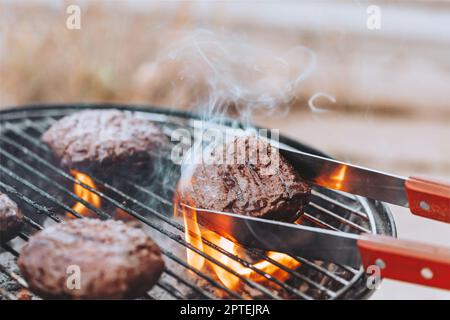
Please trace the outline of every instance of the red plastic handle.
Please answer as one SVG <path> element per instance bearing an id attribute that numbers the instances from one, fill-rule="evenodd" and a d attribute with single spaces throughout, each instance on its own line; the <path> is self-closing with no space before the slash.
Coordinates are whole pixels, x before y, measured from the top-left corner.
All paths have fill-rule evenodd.
<path id="1" fill-rule="evenodd" d="M 445 289 L 450 290 L 450 248 L 425 244 L 413 241 L 401 240 L 390 237 L 365 234 L 358 241 L 358 245 L 364 267 L 367 268 L 372 265 L 377 265 L 380 269 L 381 277 L 393 279 Z"/>
<path id="2" fill-rule="evenodd" d="M 440 221 L 450 223 L 450 185 L 443 182 L 432 181 L 421 178 L 411 177 L 406 181 L 405 186 L 410 209 L 413 214 Z"/>

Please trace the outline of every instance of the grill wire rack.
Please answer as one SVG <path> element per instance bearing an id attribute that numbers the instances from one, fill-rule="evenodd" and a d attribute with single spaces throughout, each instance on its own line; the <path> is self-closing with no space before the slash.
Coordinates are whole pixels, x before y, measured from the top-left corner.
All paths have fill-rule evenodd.
<path id="1" fill-rule="evenodd" d="M 153 121 L 170 138 L 172 131 L 180 128 L 193 132 L 197 123 L 195 114 L 141 106 L 107 105 L 53 105 L 11 109 L 0 113 L 0 190 L 10 196 L 24 212 L 26 225 L 18 238 L 2 245 L 0 249 L 0 299 L 17 299 L 27 286 L 19 271 L 15 262 L 20 253 L 20 249 L 32 234 L 50 225 L 64 221 L 70 215 L 75 218 L 83 218 L 71 207 L 78 201 L 102 219 L 112 218 L 117 210 L 139 222 L 140 226 L 159 244 L 166 263 L 165 269 L 156 286 L 141 299 L 216 299 L 220 298 L 235 299 L 335 299 L 368 297 L 373 292 L 365 286 L 366 276 L 362 268 L 358 269 L 326 262 L 309 260 L 301 257 L 295 257 L 301 264 L 299 268 L 292 270 L 271 259 L 259 250 L 246 248 L 246 257 L 235 256 L 205 239 L 202 242 L 265 278 L 263 282 L 257 282 L 242 276 L 213 257 L 195 248 L 184 239 L 184 225 L 180 219 L 173 217 L 173 197 L 181 168 L 170 160 L 170 153 L 158 154 L 154 170 L 145 179 L 118 172 L 116 176 L 107 178 L 87 172 L 98 188 L 94 189 L 73 177 L 69 171 L 59 166 L 48 147 L 40 141 L 41 134 L 53 123 L 63 116 L 85 109 L 113 108 L 134 111 L 139 116 Z M 302 218 L 302 224 L 348 233 L 375 233 L 396 236 L 395 226 L 388 208 L 379 202 L 315 186 L 312 191 L 312 198 Z M 240 278 L 244 285 L 242 290 L 233 291 L 224 286 L 211 272 L 195 269 L 186 262 L 186 249 L 192 250 L 206 259 Z M 254 267 L 253 261 L 266 260 L 289 274 L 289 279 L 283 282 Z M 73 193 L 73 184 L 77 184 L 102 198 L 102 207 L 97 208 Z M 280 142 L 303 151 L 324 155 L 316 150 L 281 136 Z M 240 123 L 227 119 L 225 126 L 239 128 Z"/>

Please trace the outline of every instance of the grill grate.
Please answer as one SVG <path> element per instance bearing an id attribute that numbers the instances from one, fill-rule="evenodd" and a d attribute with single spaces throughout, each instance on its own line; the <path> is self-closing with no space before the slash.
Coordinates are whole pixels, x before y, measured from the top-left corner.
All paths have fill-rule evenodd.
<path id="1" fill-rule="evenodd" d="M 158 243 L 168 263 L 160 280 L 145 298 L 162 298 L 177 299 L 194 298 L 211 299 L 224 297 L 237 299 L 256 298 L 336 299 L 341 297 L 365 278 L 363 271 L 344 266 L 296 257 L 301 264 L 299 269 L 291 270 L 266 256 L 258 250 L 246 248 L 249 258 L 238 257 L 204 239 L 203 243 L 247 267 L 266 279 L 264 285 L 244 277 L 214 258 L 200 251 L 184 240 L 184 226 L 172 216 L 172 197 L 179 174 L 180 168 L 171 162 L 167 155 L 160 157 L 158 169 L 152 175 L 150 184 L 119 175 L 110 181 L 88 173 L 100 190 L 96 190 L 72 177 L 68 172 L 54 164 L 50 151 L 38 138 L 57 118 L 80 109 L 52 108 L 47 110 L 35 110 L 2 115 L 0 137 L 0 189 L 17 201 L 26 215 L 27 228 L 21 233 L 20 238 L 2 246 L 5 252 L 0 253 L 0 296 L 6 299 L 14 298 L 18 288 L 26 288 L 26 284 L 16 270 L 15 261 L 22 246 L 31 234 L 51 224 L 61 222 L 64 213 L 68 212 L 76 218 L 82 217 L 70 207 L 76 202 L 80 202 L 102 219 L 112 218 L 107 208 L 120 209 L 141 222 L 145 228 Z M 356 233 L 377 231 L 373 210 L 362 199 L 343 193 L 315 187 L 312 193 L 312 200 L 304 215 L 304 224 L 338 231 Z M 245 285 L 244 293 L 231 291 L 207 272 L 199 271 L 187 264 L 185 257 L 186 247 L 238 277 Z M 139 114 L 154 121 L 168 134 L 178 128 L 193 130 L 195 123 L 188 117 L 150 112 L 139 112 Z M 290 274 L 290 279 L 284 283 L 252 266 L 251 258 L 270 262 Z M 71 191 L 74 183 L 79 185 L 98 195 L 107 206 L 100 209 L 85 201 Z M 1 282 L 12 284 L 12 290 Z"/>

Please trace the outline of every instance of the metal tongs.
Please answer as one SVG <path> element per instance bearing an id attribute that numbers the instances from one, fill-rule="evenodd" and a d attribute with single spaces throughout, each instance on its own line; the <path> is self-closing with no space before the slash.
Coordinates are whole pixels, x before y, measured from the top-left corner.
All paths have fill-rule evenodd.
<path id="1" fill-rule="evenodd" d="M 180 204 L 197 213 L 198 220 L 201 224 L 227 238 L 245 246 L 286 253 L 307 258 L 327 261 L 359 268 L 362 264 L 364 268 L 374 265 L 379 267 L 381 277 L 389 278 L 414 283 L 450 290 L 450 248 L 390 237 L 371 234 L 360 235 L 262 219 L 192 207 L 186 204 Z M 407 178 L 365 168 L 299 151 L 280 148 L 280 152 L 297 170 L 302 177 L 312 183 L 328 188 L 342 191 L 410 208 L 413 214 L 443 222 L 450 223 L 450 185 L 416 177 Z M 340 181 L 336 184 L 336 172 L 340 172 Z"/>

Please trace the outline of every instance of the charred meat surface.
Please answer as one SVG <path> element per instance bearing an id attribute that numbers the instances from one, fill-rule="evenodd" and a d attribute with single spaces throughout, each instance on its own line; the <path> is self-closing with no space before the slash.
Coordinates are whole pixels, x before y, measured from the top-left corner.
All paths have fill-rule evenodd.
<path id="1" fill-rule="evenodd" d="M 48 145 L 59 159 L 62 166 L 77 169 L 99 169 L 103 171 L 113 168 L 124 167 L 128 170 L 146 168 L 152 160 L 153 156 L 159 152 L 161 147 L 167 145 L 167 139 L 159 129 L 149 120 L 140 118 L 131 112 L 107 109 L 105 110 L 90 110 L 78 112 L 63 118 L 53 124 L 41 137 L 42 141 Z"/>
<path id="2" fill-rule="evenodd" d="M 23 215 L 15 202 L 8 197 L 7 195 L 0 192 L 0 243 L 6 242 L 16 237 L 19 233 L 22 228 L 23 224 Z"/>
<path id="3" fill-rule="evenodd" d="M 113 220 L 103 221 L 96 219 L 80 219 L 52 226 L 47 228 L 31 237 L 29 241 L 24 247 L 18 260 L 20 270 L 33 292 L 45 298 L 70 299 L 127 298 L 139 297 L 152 288 L 159 278 L 164 268 L 164 263 L 159 248 L 142 230 L 130 227 L 122 222 Z M 79 273 L 79 287 L 77 283 L 77 273 Z M 74 275 L 71 280 L 69 275 Z"/>
<path id="4" fill-rule="evenodd" d="M 199 208 L 229 212 L 255 217 L 290 222 L 294 221 L 303 211 L 309 200 L 311 190 L 309 185 L 301 179 L 299 175 L 289 163 L 279 154 L 278 150 L 260 138 L 253 136 L 240 136 L 218 148 L 212 152 L 210 161 L 195 166 L 181 184 L 181 200 Z"/>

